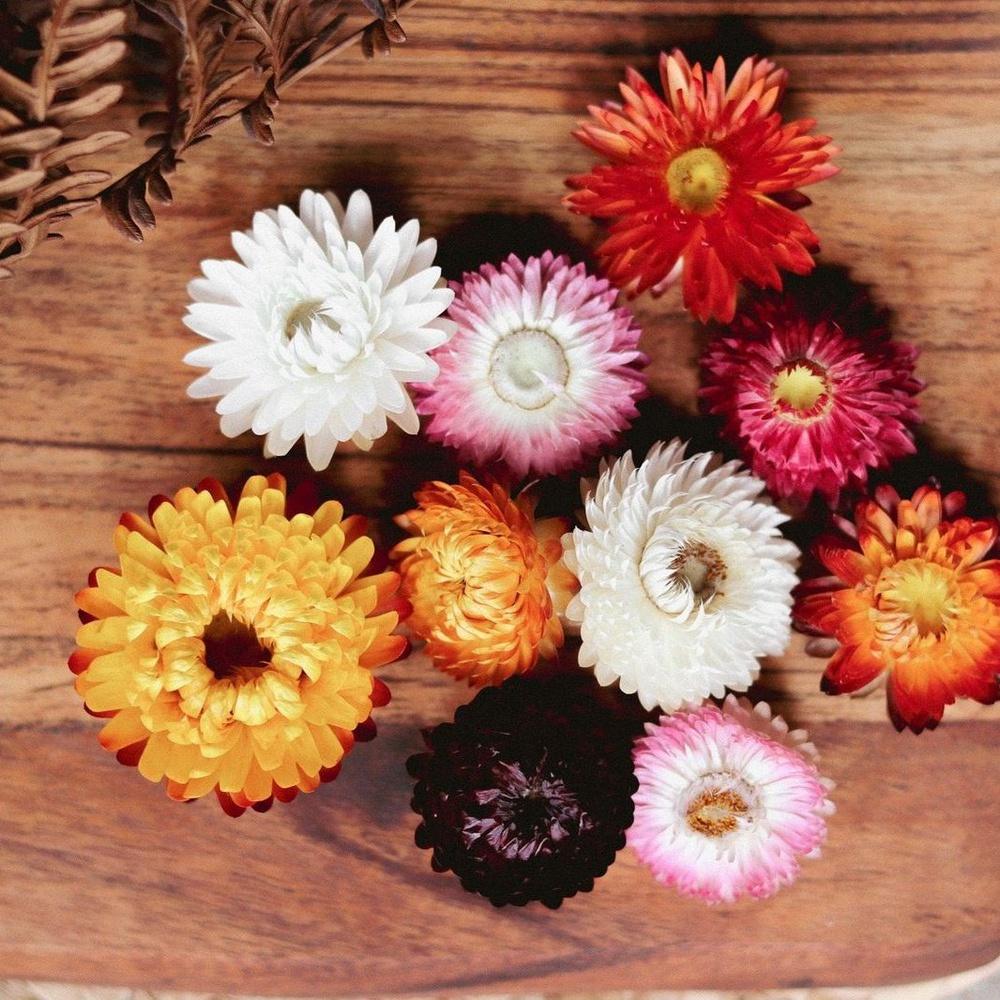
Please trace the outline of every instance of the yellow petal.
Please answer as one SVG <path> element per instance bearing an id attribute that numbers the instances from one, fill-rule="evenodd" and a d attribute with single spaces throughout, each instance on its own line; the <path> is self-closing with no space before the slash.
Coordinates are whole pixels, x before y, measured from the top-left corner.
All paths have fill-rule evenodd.
<path id="1" fill-rule="evenodd" d="M 137 743 L 146 738 L 150 735 L 141 722 L 139 709 L 129 708 L 120 712 L 106 723 L 99 735 L 99 742 L 104 749 L 114 752 Z"/>
<path id="2" fill-rule="evenodd" d="M 331 728 L 327 726 L 309 726 L 320 756 L 323 767 L 332 767 L 341 761 L 344 756 L 344 748 Z"/>
<path id="3" fill-rule="evenodd" d="M 222 758 L 218 773 L 218 782 L 221 791 L 231 793 L 239 791 L 243 788 L 252 758 L 252 753 L 249 739 L 245 734 L 235 746 Z"/>
<path id="4" fill-rule="evenodd" d="M 171 745 L 167 737 L 161 733 L 153 733 L 148 741 L 138 764 L 139 773 L 149 780 L 155 783 L 161 781 L 164 776 L 169 756 Z"/>
<path id="5" fill-rule="evenodd" d="M 369 564 L 374 555 L 374 544 L 371 538 L 367 536 L 359 537 L 340 553 L 340 560 L 347 563 L 352 568 L 352 578 L 356 578 Z"/>
<path id="6" fill-rule="evenodd" d="M 339 525 L 343 518 L 344 508 L 338 501 L 327 501 L 320 506 L 314 515 L 314 530 L 317 535 L 323 535 L 335 525 Z"/>
<path id="7" fill-rule="evenodd" d="M 90 649 L 109 650 L 122 649 L 145 631 L 147 626 L 142 622 L 126 616 L 114 616 L 85 623 L 78 629 L 76 640 L 79 646 Z"/>

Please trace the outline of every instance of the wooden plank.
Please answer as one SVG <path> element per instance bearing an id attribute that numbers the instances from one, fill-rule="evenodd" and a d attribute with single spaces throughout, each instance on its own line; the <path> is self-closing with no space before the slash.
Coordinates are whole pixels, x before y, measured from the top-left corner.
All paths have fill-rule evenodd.
<path id="1" fill-rule="evenodd" d="M 246 226 L 251 208 L 291 200 L 304 187 L 369 188 L 381 210 L 419 218 L 442 239 L 441 260 L 449 277 L 512 250 L 563 249 L 585 257 L 600 233 L 559 206 L 564 177 L 591 162 L 568 134 L 587 102 L 610 97 L 626 61 L 649 71 L 659 48 L 680 44 L 700 54 L 770 52 L 792 71 L 789 110 L 814 117 L 843 147 L 842 176 L 813 190 L 809 219 L 823 238 L 823 261 L 849 270 L 893 311 L 897 331 L 921 345 L 925 392 L 921 460 L 906 467 L 907 477 L 933 468 L 983 506 L 1000 501 L 994 384 L 998 377 L 995 192 L 1000 136 L 995 125 L 1000 12 L 991 0 L 878 2 L 585 0 L 421 0 L 404 18 L 412 42 L 389 59 L 363 65 L 355 52 L 304 80 L 282 103 L 274 149 L 256 149 L 234 128 L 192 151 L 175 182 L 176 202 L 141 248 L 122 243 L 95 213 L 67 225 L 67 243 L 42 248 L 0 292 L 4 363 L 0 386 L 0 533 L 5 569 L 0 629 L 0 975 L 170 988 L 302 995 L 401 992 L 718 988 L 907 982 L 980 966 L 1000 953 L 1000 875 L 989 834 L 1000 822 L 994 762 L 1000 722 L 997 710 L 963 703 L 936 733 L 899 736 L 887 724 L 882 699 L 830 699 L 817 692 L 821 663 L 804 655 L 800 636 L 787 656 L 768 662 L 755 693 L 813 732 L 839 792 L 828 851 L 795 886 L 767 903 L 708 910 L 664 892 L 626 851 L 592 894 L 569 902 L 561 912 L 494 910 L 431 869 L 413 843 L 404 758 L 419 746 L 418 727 L 446 719 L 469 692 L 433 672 L 419 654 L 383 673 L 395 695 L 373 744 L 359 748 L 336 783 L 273 813 L 230 821 L 209 802 L 180 807 L 97 748 L 95 722 L 82 714 L 64 665 L 75 625 L 71 597 L 92 565 L 106 561 L 117 513 L 211 473 L 227 481 L 264 464 L 255 438 L 222 438 L 209 405 L 183 396 L 193 373 L 180 360 L 197 341 L 181 324 L 186 285 L 203 257 L 227 255 L 229 230 Z M 711 426 L 695 421 L 696 361 L 706 336 L 670 298 L 637 302 L 654 394 L 630 443 L 678 433 L 710 442 Z M 395 434 L 365 457 L 347 448 L 321 480 L 351 507 L 387 523 L 422 479 L 455 471 L 447 455 Z M 268 466 L 298 478 L 306 468 L 299 453 Z M 123 170 L 136 154 L 137 141 L 113 154 Z M 112 124 L 127 124 L 138 109 L 126 103 Z M 573 508 L 573 488 L 549 495 Z"/>

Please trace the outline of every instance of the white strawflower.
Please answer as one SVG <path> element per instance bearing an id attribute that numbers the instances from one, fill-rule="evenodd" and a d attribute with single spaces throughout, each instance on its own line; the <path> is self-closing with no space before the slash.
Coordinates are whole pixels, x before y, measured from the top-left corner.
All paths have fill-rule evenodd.
<path id="1" fill-rule="evenodd" d="M 188 353 L 186 363 L 209 370 L 188 388 L 192 398 L 218 398 L 221 431 L 231 438 L 249 430 L 265 436 L 265 456 L 283 455 L 303 436 L 310 465 L 319 471 L 328 465 L 338 444 L 350 440 L 365 450 L 386 431 L 389 419 L 411 434 L 419 430 L 419 421 L 404 383 L 433 381 L 439 368 L 427 353 L 445 343 L 455 330 L 453 322 L 440 318 L 454 298 L 434 264 L 436 240 L 419 241 L 419 223 L 413 219 L 398 229 L 390 216 L 375 229 L 370 198 L 360 189 L 352 194 L 345 209 L 335 195 L 303 191 L 298 214 L 287 206 L 255 213 L 251 231 L 233 234 L 232 243 L 242 262 L 209 260 L 202 263 L 204 277 L 192 280 L 186 325 L 212 343 Z"/>
<path id="2" fill-rule="evenodd" d="M 630 452 L 603 471 L 593 489 L 584 495 L 587 528 L 564 535 L 565 562 L 580 580 L 581 589 L 570 603 L 565 616 L 581 630 L 580 666 L 593 667 L 600 684 L 618 683 L 624 693 L 636 693 L 645 708 L 660 707 L 669 712 L 711 696 L 721 697 L 727 689 L 744 691 L 759 674 L 759 656 L 782 654 L 790 637 L 790 614 L 798 549 L 779 534 L 778 526 L 787 519 L 762 493 L 763 485 L 737 462 L 724 463 L 711 451 L 684 458 L 685 444 L 677 440 L 653 447 L 645 462 L 636 469 Z"/>

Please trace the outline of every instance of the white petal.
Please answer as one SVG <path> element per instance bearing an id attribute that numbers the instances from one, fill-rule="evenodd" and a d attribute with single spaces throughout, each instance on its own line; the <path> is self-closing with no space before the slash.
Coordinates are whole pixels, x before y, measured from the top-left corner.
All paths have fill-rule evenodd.
<path id="1" fill-rule="evenodd" d="M 306 450 L 308 461 L 314 470 L 319 471 L 326 469 L 329 465 L 338 443 L 336 437 L 327 430 L 305 437 Z"/>
<path id="2" fill-rule="evenodd" d="M 388 412 L 389 418 L 401 428 L 405 432 L 409 434 L 418 434 L 420 427 L 420 420 L 414 408 L 411 398 L 404 393 L 405 399 L 404 409 L 399 413 Z"/>
<path id="3" fill-rule="evenodd" d="M 366 192 L 359 189 L 352 193 L 348 202 L 342 226 L 343 232 L 347 240 L 352 242 L 363 248 L 367 247 L 372 238 L 374 230 L 372 205 Z"/>

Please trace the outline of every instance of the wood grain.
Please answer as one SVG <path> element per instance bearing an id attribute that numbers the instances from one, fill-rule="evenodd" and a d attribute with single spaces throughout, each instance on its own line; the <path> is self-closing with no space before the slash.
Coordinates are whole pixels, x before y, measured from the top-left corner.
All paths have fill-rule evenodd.
<path id="1" fill-rule="evenodd" d="M 986 963 L 1000 953 L 996 709 L 960 705 L 935 734 L 897 736 L 879 700 L 828 699 L 818 693 L 819 664 L 800 650 L 767 665 L 757 692 L 813 733 L 839 789 L 829 848 L 796 885 L 768 903 L 707 910 L 659 889 L 627 851 L 592 893 L 556 912 L 492 910 L 431 869 L 413 843 L 403 759 L 418 746 L 418 726 L 443 720 L 467 694 L 415 657 L 384 672 L 395 696 L 374 743 L 357 751 L 338 782 L 273 813 L 230 821 L 208 802 L 181 807 L 100 751 L 63 666 L 75 630 L 71 598 L 91 566 L 108 558 L 116 514 L 209 473 L 227 479 L 263 465 L 255 439 L 223 439 L 209 405 L 186 400 L 184 288 L 203 257 L 228 255 L 228 232 L 246 226 L 251 209 L 293 199 L 303 186 L 367 187 L 381 211 L 418 216 L 440 238 L 448 276 L 512 250 L 535 252 L 550 243 L 584 256 L 599 230 L 559 208 L 563 177 L 590 162 L 567 134 L 587 102 L 610 97 L 626 61 L 649 71 L 659 49 L 680 44 L 702 57 L 768 51 L 791 70 L 790 111 L 815 117 L 843 148 L 841 177 L 814 189 L 809 219 L 822 237 L 824 263 L 846 268 L 894 312 L 897 331 L 921 345 L 925 395 L 921 458 L 905 474 L 939 468 L 950 486 L 968 487 L 980 506 L 1000 501 L 1000 453 L 995 447 L 997 348 L 997 60 L 1000 8 L 987 0 L 880 2 L 660 2 L 656 0 L 421 0 L 404 19 L 412 42 L 388 60 L 365 64 L 351 52 L 300 83 L 280 109 L 277 146 L 259 150 L 233 129 L 192 151 L 176 180 L 176 205 L 160 212 L 160 227 L 141 248 L 125 245 L 94 214 L 68 225 L 66 244 L 40 250 L 0 292 L 4 360 L 0 452 L 4 581 L 0 622 L 0 975 L 208 991 L 342 995 L 401 992 L 714 988 L 894 983 L 935 977 Z M 705 337 L 669 298 L 637 302 L 655 397 L 632 440 L 707 431 L 693 425 L 696 358 Z M 390 436 L 369 456 L 339 455 L 325 478 L 354 508 L 378 515 L 401 509 L 413 485 L 448 468 L 448 459 L 415 441 Z M 279 466 L 295 476 L 304 464 L 295 457 Z M 136 156 L 133 146 L 117 154 L 122 169 Z M 138 109 L 127 103 L 117 111 L 125 125 Z"/>

